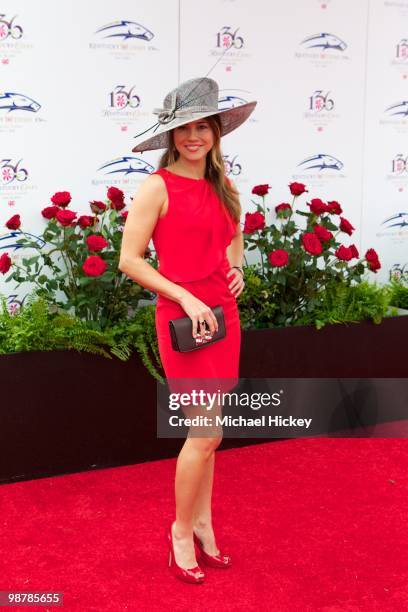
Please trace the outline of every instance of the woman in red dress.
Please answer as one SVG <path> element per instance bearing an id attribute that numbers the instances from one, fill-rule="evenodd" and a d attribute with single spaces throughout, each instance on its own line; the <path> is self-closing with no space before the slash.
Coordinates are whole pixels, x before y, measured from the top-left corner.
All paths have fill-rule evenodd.
<path id="1" fill-rule="evenodd" d="M 213 390 L 229 391 L 238 381 L 241 336 L 239 314 L 236 300 L 244 288 L 242 264 L 243 256 L 243 241 L 240 223 L 241 208 L 237 190 L 227 177 L 220 147 L 220 137 L 242 124 L 255 107 L 255 102 L 222 111 L 218 111 L 218 85 L 213 79 L 203 78 L 186 81 L 166 96 L 163 109 L 153 111 L 159 115 L 160 130 L 154 136 L 140 141 L 132 150 L 137 151 L 165 148 L 156 170 L 143 182 L 134 198 L 124 228 L 119 268 L 141 285 L 157 293 L 156 326 L 160 357 L 171 390 L 184 391 L 179 383 L 194 385 L 193 381 L 214 381 Z M 175 481 L 176 519 L 168 529 L 169 564 L 178 578 L 191 583 L 202 583 L 205 576 L 196 559 L 212 567 L 227 568 L 231 566 L 231 557 L 217 548 L 212 521 L 211 502 L 214 473 L 215 450 L 222 440 L 222 431 L 218 428 L 201 438 L 192 426 L 177 459 Z M 227 335 L 218 341 L 185 353 L 172 349 L 168 320 L 189 316 L 192 323 L 191 333 L 194 338 L 203 338 L 207 327 L 211 336 L 217 329 L 217 320 L 211 308 L 222 304 Z M 159 267 L 156 271 L 143 257 L 151 238 L 159 260 Z M 198 412 L 191 405 L 183 407 L 185 416 L 193 416 Z M 194 387 L 209 389 L 208 383 Z"/>

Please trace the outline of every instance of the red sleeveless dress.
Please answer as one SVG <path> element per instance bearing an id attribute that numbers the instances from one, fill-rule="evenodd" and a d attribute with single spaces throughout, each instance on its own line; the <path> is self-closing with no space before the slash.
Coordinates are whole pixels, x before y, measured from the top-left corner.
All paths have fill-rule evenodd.
<path id="1" fill-rule="evenodd" d="M 158 219 L 152 237 L 159 263 L 158 271 L 168 279 L 186 289 L 210 307 L 223 306 L 226 330 L 226 336 L 222 339 L 189 352 L 182 353 L 172 348 L 169 326 L 169 319 L 188 316 L 178 303 L 158 293 L 155 320 L 160 356 L 170 390 L 174 392 L 188 392 L 194 388 L 214 393 L 218 390 L 225 392 L 232 389 L 238 382 L 241 339 L 240 319 L 236 298 L 228 287 L 234 275 L 227 276 L 230 266 L 226 253 L 226 249 L 236 232 L 237 224 L 222 203 L 208 180 L 183 177 L 162 168 L 153 173 L 161 176 L 165 183 L 168 195 L 168 210 L 164 216 Z"/>

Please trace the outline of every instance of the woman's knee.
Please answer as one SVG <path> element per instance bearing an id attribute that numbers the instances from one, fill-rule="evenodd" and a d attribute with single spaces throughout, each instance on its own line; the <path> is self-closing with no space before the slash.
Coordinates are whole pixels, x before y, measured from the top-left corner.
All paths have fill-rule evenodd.
<path id="1" fill-rule="evenodd" d="M 200 451 L 208 455 L 212 453 L 220 444 L 222 440 L 222 435 L 214 435 L 216 436 L 201 438 L 193 438 L 195 437 L 189 438 L 190 442 L 195 449 Z"/>

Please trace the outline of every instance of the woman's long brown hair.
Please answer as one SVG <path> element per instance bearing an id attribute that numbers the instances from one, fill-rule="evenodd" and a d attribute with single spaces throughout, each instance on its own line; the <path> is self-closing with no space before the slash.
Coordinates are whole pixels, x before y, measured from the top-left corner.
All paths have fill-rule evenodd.
<path id="1" fill-rule="evenodd" d="M 213 115 L 204 119 L 209 122 L 214 135 L 214 144 L 211 150 L 207 153 L 206 160 L 205 178 L 211 183 L 216 193 L 229 212 L 234 221 L 239 222 L 241 215 L 241 206 L 238 193 L 225 179 L 225 166 L 220 147 L 221 121 L 218 115 Z M 179 157 L 179 153 L 175 147 L 173 135 L 173 129 L 169 133 L 169 146 L 162 155 L 159 161 L 158 168 L 162 168 L 174 164 Z"/>

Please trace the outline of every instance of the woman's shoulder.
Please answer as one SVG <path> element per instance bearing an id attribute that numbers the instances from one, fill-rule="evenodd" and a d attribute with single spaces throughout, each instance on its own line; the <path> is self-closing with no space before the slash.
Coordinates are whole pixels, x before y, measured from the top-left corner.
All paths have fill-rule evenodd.
<path id="1" fill-rule="evenodd" d="M 145 196 L 154 198 L 161 202 L 166 196 L 166 186 L 164 181 L 160 174 L 156 172 L 157 173 L 151 173 L 145 177 L 143 181 L 139 185 L 136 196 Z"/>

